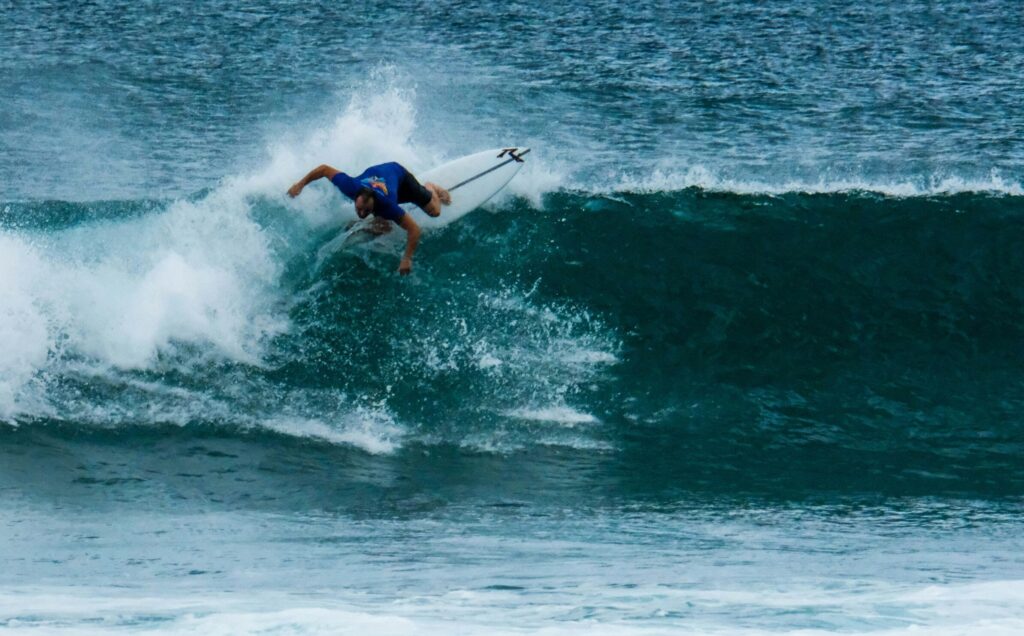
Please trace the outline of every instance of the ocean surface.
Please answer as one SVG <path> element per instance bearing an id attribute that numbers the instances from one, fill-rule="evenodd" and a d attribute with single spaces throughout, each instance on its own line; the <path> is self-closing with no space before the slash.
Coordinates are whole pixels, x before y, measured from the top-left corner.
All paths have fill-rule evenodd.
<path id="1" fill-rule="evenodd" d="M 0 2 L 0 632 L 22 634 L 186 634 L 917 635 L 1024 634 L 1024 12 L 1016 0 L 709 2 L 161 3 L 100 0 L 80 3 Z M 473 151 L 505 145 L 531 146 L 526 168 L 485 208 L 422 238 L 411 277 L 396 274 L 402 242 L 387 239 L 335 253 L 318 266 L 316 254 L 356 213 L 326 181 L 289 200 L 285 189 L 320 162 L 351 172 L 392 159 L 418 172 Z"/>

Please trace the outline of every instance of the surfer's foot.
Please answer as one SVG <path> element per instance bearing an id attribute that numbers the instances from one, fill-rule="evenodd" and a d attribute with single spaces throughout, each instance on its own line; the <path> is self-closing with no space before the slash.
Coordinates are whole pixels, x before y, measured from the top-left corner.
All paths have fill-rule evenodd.
<path id="1" fill-rule="evenodd" d="M 427 183 L 423 185 L 431 194 L 431 200 L 425 205 L 420 205 L 425 213 L 432 217 L 436 217 L 440 216 L 442 204 L 447 206 L 451 201 L 451 197 L 447 190 L 433 183 Z"/>
<path id="2" fill-rule="evenodd" d="M 427 183 L 426 186 L 440 201 L 444 205 L 449 205 L 451 202 L 451 195 L 447 190 L 433 183 Z"/>

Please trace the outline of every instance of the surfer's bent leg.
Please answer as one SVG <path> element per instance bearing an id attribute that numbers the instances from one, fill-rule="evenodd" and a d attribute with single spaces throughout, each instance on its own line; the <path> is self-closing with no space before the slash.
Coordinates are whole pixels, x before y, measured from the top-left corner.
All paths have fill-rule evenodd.
<path id="1" fill-rule="evenodd" d="M 406 170 L 404 176 L 399 183 L 398 194 L 398 203 L 413 202 L 430 216 L 435 217 L 440 215 L 442 204 L 447 205 L 451 200 L 449 193 L 444 189 L 432 183 L 421 185 L 412 173 Z"/>

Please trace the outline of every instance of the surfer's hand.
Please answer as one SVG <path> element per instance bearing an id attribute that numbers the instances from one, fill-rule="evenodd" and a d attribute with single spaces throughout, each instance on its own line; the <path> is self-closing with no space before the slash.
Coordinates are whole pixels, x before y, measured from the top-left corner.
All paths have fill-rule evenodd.
<path id="1" fill-rule="evenodd" d="M 294 198 L 298 196 L 301 192 L 303 188 L 303 184 L 301 182 L 297 182 L 292 186 L 288 189 L 287 193 L 290 197 Z"/>
<path id="2" fill-rule="evenodd" d="M 408 275 L 411 271 L 412 266 L 412 262 L 411 258 L 403 257 L 400 264 L 399 271 L 400 275 Z"/>

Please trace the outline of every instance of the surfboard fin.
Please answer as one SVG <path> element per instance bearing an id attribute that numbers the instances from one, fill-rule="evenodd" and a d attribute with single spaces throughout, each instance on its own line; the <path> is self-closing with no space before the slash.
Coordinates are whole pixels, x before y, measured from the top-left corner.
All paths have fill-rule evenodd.
<path id="1" fill-rule="evenodd" d="M 517 147 L 503 148 L 500 153 L 496 157 L 501 158 L 507 155 L 517 162 L 522 163 L 525 161 L 522 157 L 528 150 L 521 152 L 520 153 Z"/>

